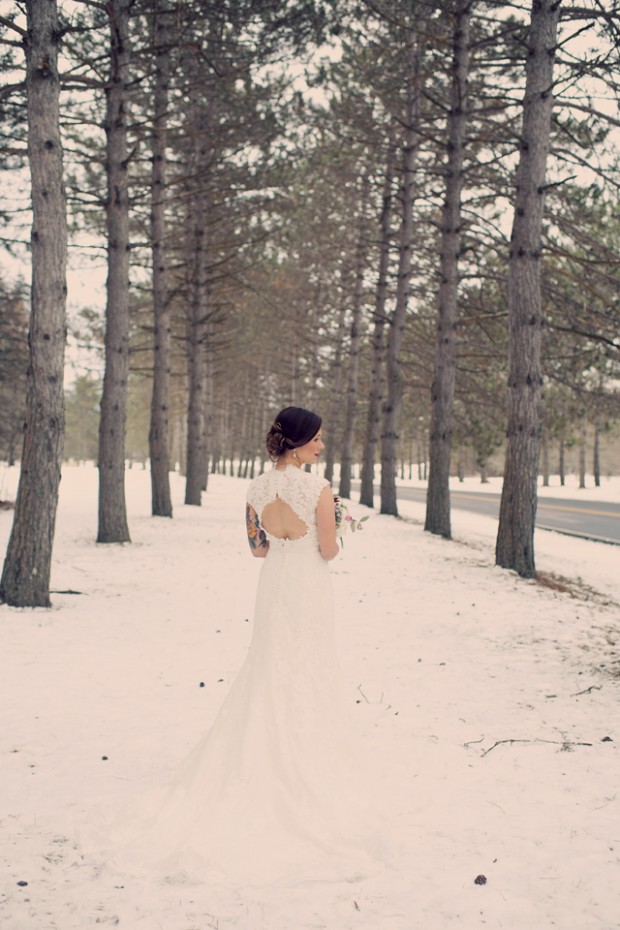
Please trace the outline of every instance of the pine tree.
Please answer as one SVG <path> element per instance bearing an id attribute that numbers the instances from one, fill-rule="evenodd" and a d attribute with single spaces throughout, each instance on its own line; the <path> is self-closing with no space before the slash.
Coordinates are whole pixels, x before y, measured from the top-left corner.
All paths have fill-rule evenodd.
<path id="1" fill-rule="evenodd" d="M 30 353 L 23 452 L 14 519 L 0 585 L 0 599 L 13 606 L 50 607 L 50 575 L 64 435 L 64 411 L 63 378 L 65 338 L 67 229 L 65 192 L 63 181 L 63 155 L 59 124 L 58 15 L 56 1 L 27 0 L 27 32 L 25 36 L 28 137 L 28 158 L 30 167 L 33 219 L 31 240 L 32 262 L 31 310 L 28 339 Z"/>
<path id="2" fill-rule="evenodd" d="M 110 73 L 106 91 L 106 169 L 107 183 L 106 216 L 108 259 L 108 275 L 106 289 L 105 367 L 99 434 L 99 498 L 97 543 L 121 543 L 130 541 L 125 498 L 125 444 L 127 387 L 129 368 L 129 211 L 127 127 L 129 104 L 128 94 L 130 57 L 129 12 L 130 0 L 111 0 L 107 7 L 110 42 Z"/>
<path id="3" fill-rule="evenodd" d="M 546 165 L 549 148 L 553 100 L 552 85 L 559 11 L 559 0 L 535 0 L 532 7 L 529 37 L 519 163 L 517 170 L 514 216 L 510 247 L 508 286 L 509 332 L 509 392 L 506 460 L 496 550 L 496 564 L 514 570 L 527 578 L 535 575 L 534 534 L 537 500 L 537 484 L 541 429 L 540 397 L 542 380 L 541 367 L 542 306 L 541 293 L 541 236 L 543 216 Z"/>
<path id="4" fill-rule="evenodd" d="M 456 366 L 456 331 L 458 311 L 459 257 L 461 246 L 461 195 L 464 175 L 465 141 L 467 118 L 467 89 L 469 62 L 470 25 L 472 14 L 472 0 L 456 0 L 453 15 L 454 25 L 451 97 L 448 118 L 448 152 L 446 170 L 445 195 L 441 228 L 440 280 L 438 302 L 437 339 L 434 377 L 431 389 L 432 408 L 430 434 L 430 461 L 426 509 L 425 530 L 449 538 L 451 533 L 449 484 L 452 437 L 452 421 Z"/>

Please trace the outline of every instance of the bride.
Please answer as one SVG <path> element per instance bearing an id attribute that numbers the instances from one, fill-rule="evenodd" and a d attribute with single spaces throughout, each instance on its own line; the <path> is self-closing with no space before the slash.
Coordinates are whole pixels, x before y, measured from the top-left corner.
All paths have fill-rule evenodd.
<path id="1" fill-rule="evenodd" d="M 251 883 L 349 878 L 367 865 L 366 841 L 372 832 L 368 812 L 373 804 L 365 784 L 366 765 L 351 739 L 352 727 L 340 689 L 341 677 L 334 645 L 332 592 L 328 562 L 338 554 L 333 496 L 328 481 L 303 469 L 317 462 L 323 448 L 320 416 L 303 408 L 288 407 L 281 411 L 267 434 L 266 446 L 274 466 L 252 482 L 247 493 L 246 522 L 252 556 L 263 558 L 256 599 L 253 634 L 249 653 L 212 727 L 179 766 L 171 783 L 143 797 L 138 818 L 142 826 L 137 834 L 135 808 L 112 856 L 127 867 L 181 869 L 206 881 L 218 877 Z"/>

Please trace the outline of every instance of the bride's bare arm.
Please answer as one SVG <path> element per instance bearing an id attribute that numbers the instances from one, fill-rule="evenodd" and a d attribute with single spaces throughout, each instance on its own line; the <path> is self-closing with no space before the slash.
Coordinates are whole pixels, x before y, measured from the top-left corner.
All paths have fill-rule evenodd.
<path id="1" fill-rule="evenodd" d="M 321 493 L 318 501 L 316 514 L 317 518 L 317 529 L 320 553 L 325 560 L 329 561 L 335 558 L 339 551 L 339 547 L 336 536 L 335 509 L 332 492 L 330 487 L 326 486 Z"/>
<path id="2" fill-rule="evenodd" d="M 251 552 L 254 557 L 265 558 L 269 549 L 269 542 L 263 529 L 261 528 L 259 519 L 255 510 L 250 504 L 246 504 L 246 522 L 248 541 L 250 546 Z"/>

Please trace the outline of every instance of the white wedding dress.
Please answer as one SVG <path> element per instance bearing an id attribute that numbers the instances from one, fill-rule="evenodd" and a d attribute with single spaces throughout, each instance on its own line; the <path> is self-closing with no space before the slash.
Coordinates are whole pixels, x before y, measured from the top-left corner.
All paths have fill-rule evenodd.
<path id="1" fill-rule="evenodd" d="M 232 880 L 243 883 L 352 879 L 370 864 L 376 824 L 366 763 L 357 750 L 341 689 L 341 676 L 334 645 L 332 592 L 329 567 L 317 548 L 316 508 L 320 493 L 329 482 L 295 467 L 273 468 L 253 481 L 246 497 L 260 518 L 266 506 L 279 498 L 306 524 L 306 534 L 296 540 L 269 536 L 269 550 L 261 568 L 255 608 L 253 635 L 248 655 L 213 725 L 177 769 L 171 782 L 146 794 L 114 833 L 114 847 L 106 856 L 128 871 L 184 872 L 199 880 Z"/>

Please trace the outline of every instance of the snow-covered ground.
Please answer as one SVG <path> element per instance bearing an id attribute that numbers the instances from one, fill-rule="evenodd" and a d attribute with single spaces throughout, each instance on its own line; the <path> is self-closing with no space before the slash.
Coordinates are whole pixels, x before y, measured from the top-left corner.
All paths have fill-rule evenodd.
<path id="1" fill-rule="evenodd" d="M 230 888 L 200 884 L 125 881 L 92 861 L 81 846 L 77 824 L 120 806 L 132 780 L 175 764 L 205 731 L 244 656 L 250 639 L 253 598 L 260 565 L 248 555 L 242 522 L 246 481 L 214 476 L 201 509 L 182 506 L 182 482 L 174 476 L 175 519 L 151 519 L 149 473 L 135 469 L 126 473 L 132 545 L 96 546 L 96 471 L 87 467 L 64 470 L 53 565 L 53 608 L 46 612 L 0 608 L 0 870 L 0 927 L 4 930 L 76 930 L 115 925 L 132 930 L 435 930 L 488 927 L 518 930 L 609 930 L 620 927 L 619 697 L 620 577 L 618 548 L 538 531 L 536 540 L 537 562 L 546 584 L 527 581 L 492 565 L 496 521 L 455 510 L 453 542 L 422 532 L 423 504 L 404 503 L 401 520 L 375 515 L 332 564 L 338 604 L 338 644 L 348 697 L 403 793 L 393 801 L 403 812 L 389 839 L 397 858 L 352 883 L 316 882 L 285 888 Z M 13 516 L 0 511 L 0 552 L 4 550 Z M 617 480 L 610 479 L 594 499 L 618 500 Z M 13 474 L 0 477 L 0 498 L 15 485 Z"/>

